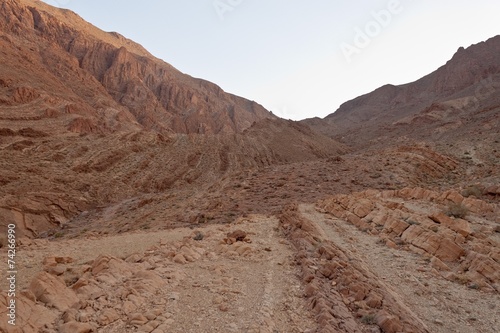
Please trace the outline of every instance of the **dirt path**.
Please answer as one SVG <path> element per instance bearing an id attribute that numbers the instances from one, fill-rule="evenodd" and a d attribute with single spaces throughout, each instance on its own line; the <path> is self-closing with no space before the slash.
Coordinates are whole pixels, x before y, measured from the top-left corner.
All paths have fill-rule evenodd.
<path id="1" fill-rule="evenodd" d="M 248 233 L 252 243 L 244 246 L 248 246 L 248 251 L 244 251 L 244 256 L 238 255 L 231 250 L 231 246 L 221 245 L 214 241 L 206 250 L 215 250 L 220 253 L 216 259 L 204 260 L 200 263 L 187 264 L 182 268 L 186 279 L 169 292 L 178 295 L 178 300 L 169 305 L 176 323 L 169 332 L 197 332 L 246 332 L 250 333 L 303 332 L 314 331 L 315 325 L 302 296 L 302 288 L 296 276 L 296 269 L 293 265 L 293 254 L 289 245 L 282 241 L 277 233 L 278 221 L 274 218 L 258 217 L 235 227 Z M 207 241 L 221 239 L 227 230 L 236 228 L 227 226 L 216 228 Z"/>
<path id="2" fill-rule="evenodd" d="M 348 254 L 350 258 L 358 262 L 378 277 L 383 284 L 424 322 L 431 332 L 440 333 L 448 333 L 452 332 L 463 333 L 495 333 L 499 331 L 500 325 L 500 304 L 498 295 L 483 293 L 435 276 L 430 270 L 427 263 L 419 256 L 410 252 L 392 249 L 378 242 L 378 238 L 359 230 L 348 222 L 318 212 L 313 205 L 300 205 L 300 210 L 303 216 L 320 226 L 328 238 Z"/>
<path id="3" fill-rule="evenodd" d="M 180 229 L 157 232 L 136 232 L 114 236 L 52 241 L 37 241 L 29 245 L 22 245 L 19 254 L 19 277 L 22 277 L 22 287 L 27 286 L 30 278 L 43 269 L 42 262 L 45 257 L 71 257 L 75 261 L 68 265 L 69 269 L 79 267 L 101 255 L 109 255 L 125 259 L 156 274 L 163 280 L 166 287 L 158 289 L 153 299 L 146 297 L 142 305 L 138 305 L 137 312 L 144 313 L 158 310 L 161 315 L 156 321 L 156 332 L 187 333 L 194 332 L 303 333 L 316 331 L 316 324 L 305 300 L 303 288 L 297 277 L 299 269 L 294 265 L 292 247 L 279 235 L 277 218 L 255 215 L 230 225 L 211 225 L 194 230 Z M 107 333 L 124 332 L 134 330 L 129 324 L 126 311 L 122 313 L 121 302 L 116 297 L 114 289 L 108 289 L 106 307 L 116 309 L 121 317 L 110 324 L 96 326 L 97 332 Z M 247 241 L 227 245 L 224 241 L 228 233 L 240 229 L 247 233 Z M 193 257 L 188 260 L 176 260 L 173 255 L 190 253 Z M 193 237 L 199 231 L 204 238 L 196 242 Z M 110 288 L 121 289 L 119 284 Z M 100 308 L 96 313 L 97 319 Z"/>

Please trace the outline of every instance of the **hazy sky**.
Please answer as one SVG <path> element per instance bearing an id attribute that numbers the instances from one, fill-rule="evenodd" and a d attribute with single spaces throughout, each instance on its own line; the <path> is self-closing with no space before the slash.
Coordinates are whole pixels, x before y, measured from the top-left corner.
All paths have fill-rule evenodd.
<path id="1" fill-rule="evenodd" d="M 214 82 L 227 91 L 256 101 L 283 118 L 300 119 L 316 116 L 323 117 L 333 112 L 344 102 L 388 83 L 399 84 L 413 81 L 433 71 L 450 59 L 460 46 L 466 47 L 500 34 L 500 1 L 496 0 L 361 0 L 357 1 L 337 0 L 153 0 L 146 1 L 117 0 L 45 0 L 50 4 L 73 10 L 86 20 L 106 31 L 116 31 L 141 44 L 153 54 L 187 74 Z"/>

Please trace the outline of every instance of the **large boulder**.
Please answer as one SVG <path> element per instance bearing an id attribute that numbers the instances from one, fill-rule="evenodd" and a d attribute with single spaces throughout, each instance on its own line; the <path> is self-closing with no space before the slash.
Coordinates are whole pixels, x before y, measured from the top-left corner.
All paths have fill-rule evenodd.
<path id="1" fill-rule="evenodd" d="M 60 311 L 65 311 L 70 308 L 77 306 L 80 301 L 74 291 L 68 288 L 62 280 L 57 277 L 46 272 L 41 272 L 33 279 L 29 287 L 29 289 L 35 296 L 37 300 L 49 306 L 53 306 Z"/>

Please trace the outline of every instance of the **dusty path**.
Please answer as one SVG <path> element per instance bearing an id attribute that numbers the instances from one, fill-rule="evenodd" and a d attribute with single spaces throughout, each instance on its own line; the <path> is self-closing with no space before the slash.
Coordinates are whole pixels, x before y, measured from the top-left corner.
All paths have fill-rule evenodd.
<path id="1" fill-rule="evenodd" d="M 495 333 L 499 331 L 500 325 L 500 303 L 498 295 L 489 294 L 470 289 L 464 286 L 447 281 L 432 274 L 423 258 L 410 252 L 392 249 L 378 242 L 378 238 L 359 230 L 351 224 L 343 220 L 318 212 L 313 205 L 305 204 L 300 206 L 300 211 L 304 217 L 312 221 L 321 227 L 327 237 L 349 255 L 351 259 L 357 261 L 364 267 L 376 275 L 385 286 L 394 293 L 398 299 L 415 313 L 425 324 L 431 332 L 440 333 Z"/>
<path id="2" fill-rule="evenodd" d="M 153 296 L 136 292 L 134 311 L 126 309 L 132 304 L 123 301 L 119 295 L 123 293 L 123 288 L 133 283 L 127 274 L 110 266 L 108 274 L 93 277 L 97 283 L 102 282 L 101 299 L 86 301 L 91 306 L 81 310 L 98 332 L 109 333 L 113 332 L 148 331 L 149 327 L 155 327 L 154 332 L 185 333 L 193 332 L 303 333 L 316 331 L 316 324 L 305 300 L 303 287 L 297 277 L 299 269 L 294 264 L 292 247 L 279 235 L 277 218 L 256 215 L 229 225 L 211 225 L 194 230 L 180 229 L 157 232 L 136 232 L 113 236 L 53 241 L 37 241 L 29 245 L 22 245 L 19 254 L 19 276 L 24 287 L 29 279 L 44 268 L 41 263 L 45 257 L 71 257 L 75 261 L 67 265 L 67 272 L 75 271 L 86 265 L 93 265 L 92 260 L 102 255 L 108 255 L 127 260 L 117 266 L 123 265 L 134 274 L 143 269 L 163 279 L 154 283 L 161 288 L 150 286 Z M 135 327 L 129 322 L 133 312 L 145 314 L 153 312 L 160 314 L 154 319 Z M 237 230 L 243 230 L 247 235 L 246 240 L 227 245 L 224 240 L 228 233 Z M 107 308 L 119 314 L 110 323 L 103 324 L 102 314 Z M 192 239 L 198 232 L 204 235 L 200 241 Z M 57 324 L 47 332 L 57 331 Z"/>
<path id="3" fill-rule="evenodd" d="M 303 332 L 313 332 L 315 327 L 302 295 L 302 288 L 296 276 L 297 273 L 292 261 L 293 255 L 291 247 L 281 240 L 277 232 L 278 221 L 274 218 L 259 217 L 235 226 L 217 227 L 215 233 L 209 235 L 209 239 L 220 240 L 226 230 L 238 228 L 248 233 L 252 243 L 248 244 L 248 249 L 242 257 L 230 250 L 231 246 L 219 245 L 219 257 L 185 265 L 182 269 L 186 278 L 171 291 L 178 296 L 178 300 L 171 303 L 169 308 L 172 312 L 175 323 L 169 332 L 208 332 L 246 332 L 250 333 Z M 211 245 L 217 248 L 216 242 Z"/>

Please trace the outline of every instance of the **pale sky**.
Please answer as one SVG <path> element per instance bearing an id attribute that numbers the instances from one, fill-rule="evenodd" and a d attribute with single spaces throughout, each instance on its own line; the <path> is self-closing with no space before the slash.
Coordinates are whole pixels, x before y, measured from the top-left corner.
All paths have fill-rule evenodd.
<path id="1" fill-rule="evenodd" d="M 153 54 L 187 74 L 214 82 L 228 92 L 256 101 L 279 116 L 297 120 L 316 116 L 323 117 L 335 111 L 342 103 L 386 84 L 402 84 L 421 78 L 447 62 L 461 45 L 466 47 L 500 34 L 500 0 L 362 0 L 358 1 L 336 0 L 150 0 L 46 0 L 47 3 L 72 10 L 93 24 L 106 31 L 115 31 L 141 44 Z"/>

